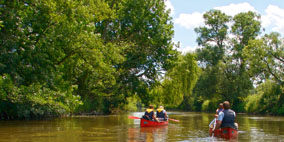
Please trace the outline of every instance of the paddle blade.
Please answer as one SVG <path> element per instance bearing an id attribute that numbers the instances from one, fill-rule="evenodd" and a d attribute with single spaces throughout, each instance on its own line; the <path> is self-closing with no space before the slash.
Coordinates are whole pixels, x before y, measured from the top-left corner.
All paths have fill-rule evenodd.
<path id="1" fill-rule="evenodd" d="M 141 119 L 139 117 L 133 116 L 128 116 L 129 119 Z"/>
<path id="2" fill-rule="evenodd" d="M 174 119 L 170 119 L 169 117 L 169 120 L 177 122 L 179 122 L 179 120 Z"/>

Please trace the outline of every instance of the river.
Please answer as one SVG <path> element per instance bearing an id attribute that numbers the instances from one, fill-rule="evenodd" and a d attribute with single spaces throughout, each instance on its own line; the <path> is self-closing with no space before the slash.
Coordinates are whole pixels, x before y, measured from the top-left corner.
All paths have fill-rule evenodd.
<path id="1" fill-rule="evenodd" d="M 138 142 L 151 141 L 160 142 L 169 141 L 167 142 L 176 141 L 185 142 L 190 141 L 207 142 L 223 141 L 225 139 L 209 137 L 208 129 L 208 125 L 214 117 L 214 114 L 208 113 L 184 112 L 168 112 L 170 118 L 180 120 L 180 122 L 176 122 L 170 121 L 169 125 L 167 126 L 155 128 L 140 128 L 140 121 L 138 120 L 129 119 L 128 116 L 142 116 L 143 112 L 137 112 L 119 115 L 99 116 L 81 116 L 43 120 L 8 121 L 0 121 L 0 141 L 3 142 L 93 142 L 102 142 L 119 141 Z M 239 124 L 239 132 L 237 141 L 244 142 L 250 142 L 261 141 L 265 142 L 269 141 L 278 142 L 284 142 L 284 117 L 268 116 L 256 116 L 241 114 L 237 114 L 236 120 Z"/>

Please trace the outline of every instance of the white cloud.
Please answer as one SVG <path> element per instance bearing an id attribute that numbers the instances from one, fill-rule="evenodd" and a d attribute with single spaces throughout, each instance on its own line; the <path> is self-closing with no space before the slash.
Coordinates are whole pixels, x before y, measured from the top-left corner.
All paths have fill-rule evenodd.
<path id="1" fill-rule="evenodd" d="M 267 27 L 270 26 L 271 22 L 270 16 L 266 15 L 262 15 L 261 18 L 261 23 L 263 27 Z"/>
<path id="2" fill-rule="evenodd" d="M 186 28 L 187 29 L 193 29 L 200 26 L 204 23 L 203 14 L 198 12 L 195 12 L 191 14 L 186 14 L 184 13 L 180 14 L 178 18 L 174 20 L 174 23 L 177 24 L 181 25 L 181 26 Z"/>
<path id="3" fill-rule="evenodd" d="M 214 9 L 220 10 L 226 14 L 232 16 L 233 16 L 241 12 L 246 12 L 250 11 L 257 12 L 254 7 L 249 4 L 250 3 L 245 2 L 243 3 L 235 4 L 231 4 L 226 6 L 216 7 Z"/>
<path id="4" fill-rule="evenodd" d="M 168 10 L 169 8 L 171 10 L 170 14 L 171 16 L 175 14 L 173 5 L 172 4 L 170 1 L 171 0 L 165 0 L 166 9 Z"/>
<path id="5" fill-rule="evenodd" d="M 197 27 L 201 26 L 204 24 L 203 13 L 197 12 L 193 12 L 195 13 L 186 14 L 188 13 L 181 13 L 178 18 L 174 20 L 174 23 L 186 28 L 187 29 L 193 29 Z M 241 12 L 246 12 L 250 11 L 257 12 L 254 7 L 249 4 L 250 3 L 244 2 L 246 3 L 232 4 L 225 6 L 218 7 L 214 7 L 214 9 L 220 10 L 228 15 L 233 16 Z"/>
<path id="6" fill-rule="evenodd" d="M 185 54 L 189 52 L 195 52 L 195 50 L 199 47 L 197 46 L 194 47 L 188 46 L 184 47 L 183 47 L 176 49 L 181 52 L 183 53 L 181 54 Z"/>
<path id="7" fill-rule="evenodd" d="M 278 6 L 270 5 L 266 8 L 265 13 L 266 14 L 262 16 L 262 25 L 265 27 L 271 26 L 272 27 L 272 31 L 275 31 L 280 33 L 284 33 L 284 9 L 279 8 Z"/>

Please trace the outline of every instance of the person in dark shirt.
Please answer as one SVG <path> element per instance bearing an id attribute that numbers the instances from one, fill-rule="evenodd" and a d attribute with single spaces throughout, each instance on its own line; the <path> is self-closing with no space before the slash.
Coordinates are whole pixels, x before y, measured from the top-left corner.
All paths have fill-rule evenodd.
<path id="1" fill-rule="evenodd" d="M 221 128 L 229 127 L 231 128 L 238 129 L 238 126 L 236 122 L 235 124 L 236 113 L 232 110 L 230 108 L 230 103 L 227 101 L 226 100 L 223 104 L 224 108 L 224 110 L 220 112 L 218 116 L 217 123 L 215 130 Z"/>
<path id="2" fill-rule="evenodd" d="M 153 120 L 158 121 L 158 120 L 155 116 L 154 111 L 154 107 L 151 105 L 150 104 L 149 108 L 147 108 L 142 118 L 148 120 L 155 121 Z"/>
<path id="3" fill-rule="evenodd" d="M 160 121 L 167 121 L 168 116 L 167 115 L 166 111 L 163 106 L 160 106 L 157 110 L 156 115 L 157 113 L 157 119 Z"/>

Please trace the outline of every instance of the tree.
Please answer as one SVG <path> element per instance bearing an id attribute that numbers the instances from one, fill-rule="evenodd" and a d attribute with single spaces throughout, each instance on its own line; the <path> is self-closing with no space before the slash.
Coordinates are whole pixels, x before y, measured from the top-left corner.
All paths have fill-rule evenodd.
<path id="1" fill-rule="evenodd" d="M 205 19 L 205 25 L 207 26 L 196 28 L 195 31 L 198 35 L 197 42 L 199 46 L 203 46 L 205 48 L 197 49 L 198 59 L 199 61 L 204 62 L 207 66 L 207 64 L 213 66 L 217 64 L 221 59 L 222 61 L 225 51 L 225 49 L 228 32 L 228 28 L 227 24 L 230 20 L 231 17 L 225 14 L 218 10 L 210 10 L 203 15 L 204 21 Z"/>
<path id="2" fill-rule="evenodd" d="M 41 100 L 45 97 L 51 97 L 53 101 L 50 105 L 62 104 L 60 108 L 54 108 L 54 110 L 60 109 L 64 110 L 61 114 L 65 114 L 76 111 L 80 112 L 85 111 L 96 111 L 110 113 L 113 108 L 122 108 L 127 101 L 127 97 L 138 94 L 143 98 L 147 98 L 147 89 L 156 82 L 160 72 L 170 68 L 170 62 L 176 58 L 176 52 L 171 41 L 173 34 L 173 25 L 170 21 L 169 12 L 165 11 L 165 6 L 164 1 L 145 1 L 141 0 L 137 1 L 126 0 L 116 1 L 110 0 L 106 1 L 96 0 L 81 0 L 59 1 L 55 0 L 39 1 L 32 0 L 22 1 L 10 1 L 1 1 L 0 6 L 1 17 L 0 21 L 3 21 L 0 36 L 1 45 L 0 52 L 0 74 L 2 77 L 6 76 L 11 84 L 3 89 L 7 95 L 3 95 L 3 101 L 10 103 L 13 107 L 19 104 L 25 104 L 32 109 L 35 103 L 38 108 L 45 108 L 48 103 L 36 100 Z M 4 96 L 11 96 L 11 94 L 20 94 L 24 96 L 18 98 L 16 102 Z M 86 103 L 78 109 L 77 104 L 81 105 L 80 98 Z M 33 91 L 40 97 L 34 97 L 30 97 Z M 68 103 L 65 101 L 74 102 L 79 102 L 76 104 Z M 44 90 L 48 95 L 42 94 Z M 37 116 L 43 113 L 36 113 Z M 57 95 L 52 97 L 52 93 Z M 47 108 L 44 112 L 48 112 Z"/>
<path id="3" fill-rule="evenodd" d="M 251 75 L 256 82 L 257 80 L 257 86 L 254 90 L 255 93 L 249 95 L 246 99 L 246 104 L 245 108 L 247 112 L 252 113 L 269 113 L 281 115 L 284 114 L 284 105 L 283 107 L 284 99 L 284 90 L 283 92 L 284 84 L 283 75 L 284 67 L 284 48 L 283 39 L 279 33 L 274 33 L 266 34 L 260 39 L 249 40 L 248 45 L 244 48 L 244 57 L 248 64 L 248 70 Z"/>
<path id="4" fill-rule="evenodd" d="M 227 96 L 226 99 L 229 99 L 232 103 L 239 104 L 235 105 L 235 109 L 241 111 L 242 107 L 243 109 L 242 103 L 249 92 L 253 88 L 251 78 L 246 68 L 247 64 L 243 56 L 243 50 L 246 45 L 248 45 L 249 40 L 253 40 L 260 34 L 261 24 L 260 20 L 260 16 L 256 13 L 249 11 L 250 12 L 239 13 L 233 17 L 233 24 L 231 28 L 232 37 L 231 41 L 231 45 L 228 49 L 229 56 L 226 56 L 226 61 L 227 67 L 224 68 L 226 78 L 222 78 L 225 82 L 221 84 L 227 83 L 231 85 L 225 85 L 227 89 L 227 93 L 223 95 Z M 230 99 L 227 97 L 230 96 Z"/>
<path id="5" fill-rule="evenodd" d="M 204 14 L 205 26 L 194 30 L 200 35 L 197 39 L 198 44 L 204 48 L 197 50 L 198 58 L 200 64 L 203 68 L 204 72 L 200 78 L 195 89 L 196 94 L 204 100 L 208 99 L 212 100 L 212 96 L 220 99 L 215 99 L 216 103 L 222 100 L 229 100 L 233 104 L 239 104 L 237 105 L 233 105 L 235 109 L 241 111 L 243 99 L 253 87 L 251 79 L 246 68 L 247 64 L 243 56 L 243 50 L 250 40 L 255 39 L 260 33 L 260 16 L 252 12 L 240 13 L 231 18 L 220 11 L 212 10 Z M 229 21 L 233 23 L 230 32 L 228 32 L 228 25 Z M 229 33 L 231 33 L 230 38 L 227 37 Z"/>
<path id="6" fill-rule="evenodd" d="M 74 112 L 79 104 L 81 104 L 80 97 L 91 94 L 95 94 L 99 96 L 110 94 L 106 89 L 115 86 L 116 80 L 116 69 L 114 65 L 119 63 L 125 60 L 120 51 L 128 46 L 122 43 L 118 44 L 105 44 L 100 35 L 94 32 L 95 28 L 94 21 L 108 18 L 112 13 L 107 4 L 99 0 L 70 1 L 66 2 L 53 0 L 43 1 L 1 1 L 1 21 L 3 21 L 4 28 L 1 29 L 0 70 L 1 77 L 6 77 L 12 85 L 6 86 L 13 89 L 3 88 L 7 97 L 2 97 L 1 104 L 8 103 L 16 112 L 8 114 L 15 117 L 29 117 L 29 114 L 20 114 L 23 112 L 29 112 L 31 117 L 36 116 L 59 114 L 60 115 Z M 7 114 L 3 108 L 1 114 Z M 45 101 L 46 96 L 51 101 Z"/>
<path id="7" fill-rule="evenodd" d="M 247 60 L 249 65 L 249 69 L 250 73 L 260 80 L 264 81 L 267 79 L 272 79 L 280 85 L 284 86 L 284 78 L 283 80 L 284 74 L 283 75 L 284 67 L 284 47 L 283 38 L 281 38 L 279 33 L 272 33 L 264 35 L 261 39 L 250 40 L 248 45 L 246 46 L 244 50 L 244 54 Z"/>
<path id="8" fill-rule="evenodd" d="M 260 15 L 259 15 L 256 13 L 249 11 L 250 12 L 246 12 L 240 13 L 234 16 L 233 21 L 232 29 L 232 33 L 234 36 L 232 39 L 233 46 L 231 50 L 233 53 L 235 58 L 237 58 L 241 59 L 241 64 L 245 64 L 243 60 L 242 54 L 243 48 L 247 45 L 248 45 L 249 40 L 253 40 L 254 39 L 260 34 L 261 24 L 260 19 Z"/>
<path id="9" fill-rule="evenodd" d="M 174 67 L 167 72 L 164 79 L 161 83 L 161 86 L 157 86 L 152 93 L 153 93 L 154 96 L 155 94 L 159 104 L 164 104 L 169 107 L 176 108 L 178 106 L 183 109 L 192 110 L 192 91 L 197 81 L 198 77 L 200 73 L 200 68 L 199 68 L 195 59 L 195 55 L 191 53 L 188 53 L 184 55 L 179 55 L 178 61 L 176 63 Z"/>
<path id="10" fill-rule="evenodd" d="M 218 89 L 218 78 L 221 76 L 219 68 L 219 64 L 224 61 L 225 51 L 227 46 L 228 38 L 228 30 L 229 28 L 227 24 L 231 21 L 231 17 L 225 14 L 218 10 L 210 10 L 204 14 L 205 26 L 201 27 L 195 29 L 195 31 L 198 35 L 197 41 L 198 45 L 204 47 L 196 51 L 199 63 L 203 70 L 195 88 L 194 89 L 196 101 L 200 101 L 201 103 L 205 100 L 210 99 L 219 94 Z"/>
<path id="11" fill-rule="evenodd" d="M 124 62 L 116 65 L 119 72 L 118 81 L 120 92 L 126 96 L 130 96 L 136 94 L 145 100 L 148 95 L 147 92 L 147 88 L 151 88 L 157 82 L 158 76 L 162 74 L 162 71 L 168 70 L 171 66 L 171 61 L 176 60 L 177 52 L 173 48 L 173 44 L 171 40 L 173 36 L 173 24 L 169 15 L 169 11 L 165 11 L 165 4 L 163 0 L 148 1 L 142 0 L 126 0 L 122 1 L 108 1 L 111 9 L 117 12 L 115 19 L 107 19 L 100 22 L 96 23 L 97 31 L 101 33 L 103 39 L 108 43 L 115 43 L 124 41 L 130 44 L 129 48 L 122 51 L 126 58 Z"/>
<path id="12" fill-rule="evenodd" d="M 253 93 L 248 96 L 245 100 L 246 103 L 245 108 L 246 112 L 251 113 L 274 114 L 279 115 L 283 115 L 284 113 L 284 99 L 283 95 L 284 95 L 283 91 L 281 91 L 281 86 L 276 82 L 271 80 L 267 80 L 261 84 L 254 89 Z"/>

